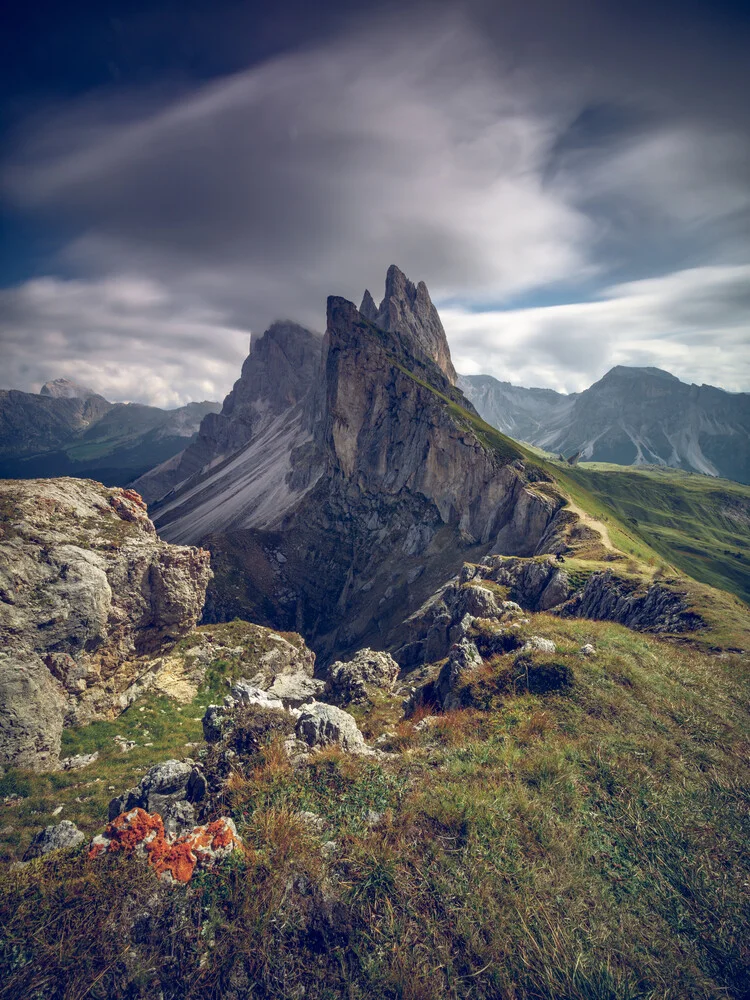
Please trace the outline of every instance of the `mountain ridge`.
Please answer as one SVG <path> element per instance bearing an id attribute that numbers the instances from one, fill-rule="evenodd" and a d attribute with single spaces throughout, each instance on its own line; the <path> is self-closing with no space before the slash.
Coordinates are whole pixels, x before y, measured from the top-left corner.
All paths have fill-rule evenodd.
<path id="1" fill-rule="evenodd" d="M 488 375 L 459 376 L 458 383 L 485 419 L 502 431 L 528 443 L 565 457 L 576 454 L 581 460 L 609 462 L 621 465 L 662 465 L 750 483 L 750 393 L 732 393 L 714 386 L 684 383 L 671 373 L 658 368 L 616 365 L 585 391 L 568 395 L 545 389 L 528 389 L 503 382 Z"/>

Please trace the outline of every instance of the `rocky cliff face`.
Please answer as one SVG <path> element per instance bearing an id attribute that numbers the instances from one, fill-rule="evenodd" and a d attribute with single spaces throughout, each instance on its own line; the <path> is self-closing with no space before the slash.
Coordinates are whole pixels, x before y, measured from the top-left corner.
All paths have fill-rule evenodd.
<path id="1" fill-rule="evenodd" d="M 27 767 L 55 766 L 63 724 L 76 724 L 119 711 L 128 702 L 125 693 L 144 668 L 139 658 L 154 654 L 189 632 L 201 613 L 210 572 L 208 551 L 173 546 L 159 540 L 140 497 L 130 490 L 109 489 L 86 479 L 0 481 L 0 764 L 12 763 Z"/>
<path id="2" fill-rule="evenodd" d="M 386 275 L 385 296 L 377 308 L 369 290 L 365 291 L 360 310 L 362 316 L 384 331 L 400 335 L 409 353 L 414 356 L 422 354 L 434 362 L 452 384 L 456 383 L 457 375 L 452 363 L 445 333 L 438 313 L 432 302 L 425 283 L 421 280 L 416 286 L 394 265 L 390 266 Z"/>
<path id="3" fill-rule="evenodd" d="M 369 644 L 382 648 L 403 618 L 457 570 L 467 553 L 497 551 L 527 556 L 547 548 L 560 500 L 538 469 L 525 466 L 518 448 L 482 422 L 454 385 L 442 327 L 424 286 L 414 286 L 395 268 L 390 268 L 380 309 L 366 293 L 362 313 L 348 300 L 330 297 L 321 363 L 315 374 L 313 348 L 295 351 L 302 374 L 272 405 L 261 396 L 267 383 L 267 354 L 250 354 L 234 392 L 244 412 L 265 415 L 254 427 L 227 403 L 222 417 L 232 441 L 251 434 L 241 448 L 179 487 L 156 508 L 155 521 L 168 540 L 206 544 L 212 549 L 216 578 L 207 595 L 206 620 L 219 622 L 239 615 L 275 628 L 300 631 L 325 661 Z M 261 341 L 275 342 L 279 334 L 272 328 Z M 309 333 L 296 328 L 294 342 Z"/>

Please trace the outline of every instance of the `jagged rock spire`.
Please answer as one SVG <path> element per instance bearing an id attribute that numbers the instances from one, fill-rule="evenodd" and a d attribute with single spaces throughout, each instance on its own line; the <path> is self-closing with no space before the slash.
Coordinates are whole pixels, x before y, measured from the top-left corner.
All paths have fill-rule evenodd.
<path id="1" fill-rule="evenodd" d="M 377 319 L 378 313 L 378 308 L 368 288 L 366 289 L 359 310 L 360 314 L 368 320 L 373 322 Z"/>
<path id="2" fill-rule="evenodd" d="M 368 314 L 375 305 L 369 292 L 365 293 L 360 313 L 388 332 L 398 332 L 411 340 L 414 348 L 420 350 L 434 361 L 454 385 L 458 376 L 452 363 L 445 332 L 436 309 L 431 300 L 425 283 L 421 281 L 415 286 L 396 265 L 390 265 L 386 276 L 385 295 L 374 317 Z"/>

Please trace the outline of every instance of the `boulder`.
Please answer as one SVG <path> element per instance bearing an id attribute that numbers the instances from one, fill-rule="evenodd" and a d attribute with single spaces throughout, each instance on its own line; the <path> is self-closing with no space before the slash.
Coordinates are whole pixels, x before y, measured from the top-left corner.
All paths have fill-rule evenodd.
<path id="1" fill-rule="evenodd" d="M 62 726 L 115 715 L 122 709 L 125 693 L 150 666 L 142 660 L 188 634 L 200 616 L 211 571 L 208 552 L 198 548 L 172 546 L 158 539 L 141 497 L 132 490 L 108 488 L 89 480 L 65 478 L 0 482 L 0 645 L 6 651 L 0 662 L 0 763 L 42 769 L 56 766 Z"/>
<path id="2" fill-rule="evenodd" d="M 544 653 L 552 653 L 556 652 L 556 644 L 551 640 L 538 636 L 530 636 L 519 652 L 523 653 L 527 653 L 536 651 Z"/>
<path id="3" fill-rule="evenodd" d="M 80 845 L 84 840 L 84 834 L 75 824 L 68 820 L 62 820 L 58 824 L 48 826 L 36 835 L 27 849 L 23 857 L 23 861 L 28 861 L 45 855 L 53 851 L 64 849 L 71 849 Z"/>
<path id="4" fill-rule="evenodd" d="M 358 753 L 369 752 L 366 744 L 353 716 L 339 708 L 323 703 L 315 702 L 303 707 L 295 728 L 297 737 L 311 747 L 321 747 L 331 745 L 337 745 L 350 752 Z"/>
<path id="5" fill-rule="evenodd" d="M 458 689 L 468 674 L 482 664 L 482 658 L 474 642 L 465 639 L 451 647 L 447 661 L 441 669 L 436 683 L 435 690 L 440 706 L 444 711 L 460 707 L 462 703 L 460 693 Z"/>
<path id="6" fill-rule="evenodd" d="M 176 835 L 195 826 L 200 809 L 207 796 L 207 782 L 201 771 L 193 764 L 176 760 L 169 760 L 151 768 L 138 785 L 110 801 L 108 813 L 110 821 L 120 815 L 138 808 L 161 817 L 166 834 Z"/>
<path id="7" fill-rule="evenodd" d="M 352 659 L 346 662 L 338 661 L 334 662 L 329 669 L 325 689 L 326 697 L 337 704 L 343 705 L 367 701 L 370 693 L 374 689 L 391 691 L 398 677 L 400 667 L 390 654 L 365 648 L 356 653 Z"/>
<path id="8" fill-rule="evenodd" d="M 495 618 L 502 614 L 497 602 L 494 594 L 491 590 L 476 583 L 473 583 L 463 589 L 458 613 L 470 614 L 477 618 Z"/>

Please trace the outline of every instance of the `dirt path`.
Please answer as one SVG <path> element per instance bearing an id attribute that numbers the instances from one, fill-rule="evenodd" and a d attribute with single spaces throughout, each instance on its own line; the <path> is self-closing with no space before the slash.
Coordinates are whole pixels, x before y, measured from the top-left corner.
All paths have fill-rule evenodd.
<path id="1" fill-rule="evenodd" d="M 612 543 L 607 526 L 601 521 L 593 517 L 581 509 L 579 506 L 569 499 L 567 509 L 575 513 L 583 524 L 600 534 L 604 547 L 612 551 L 621 551 Z"/>

